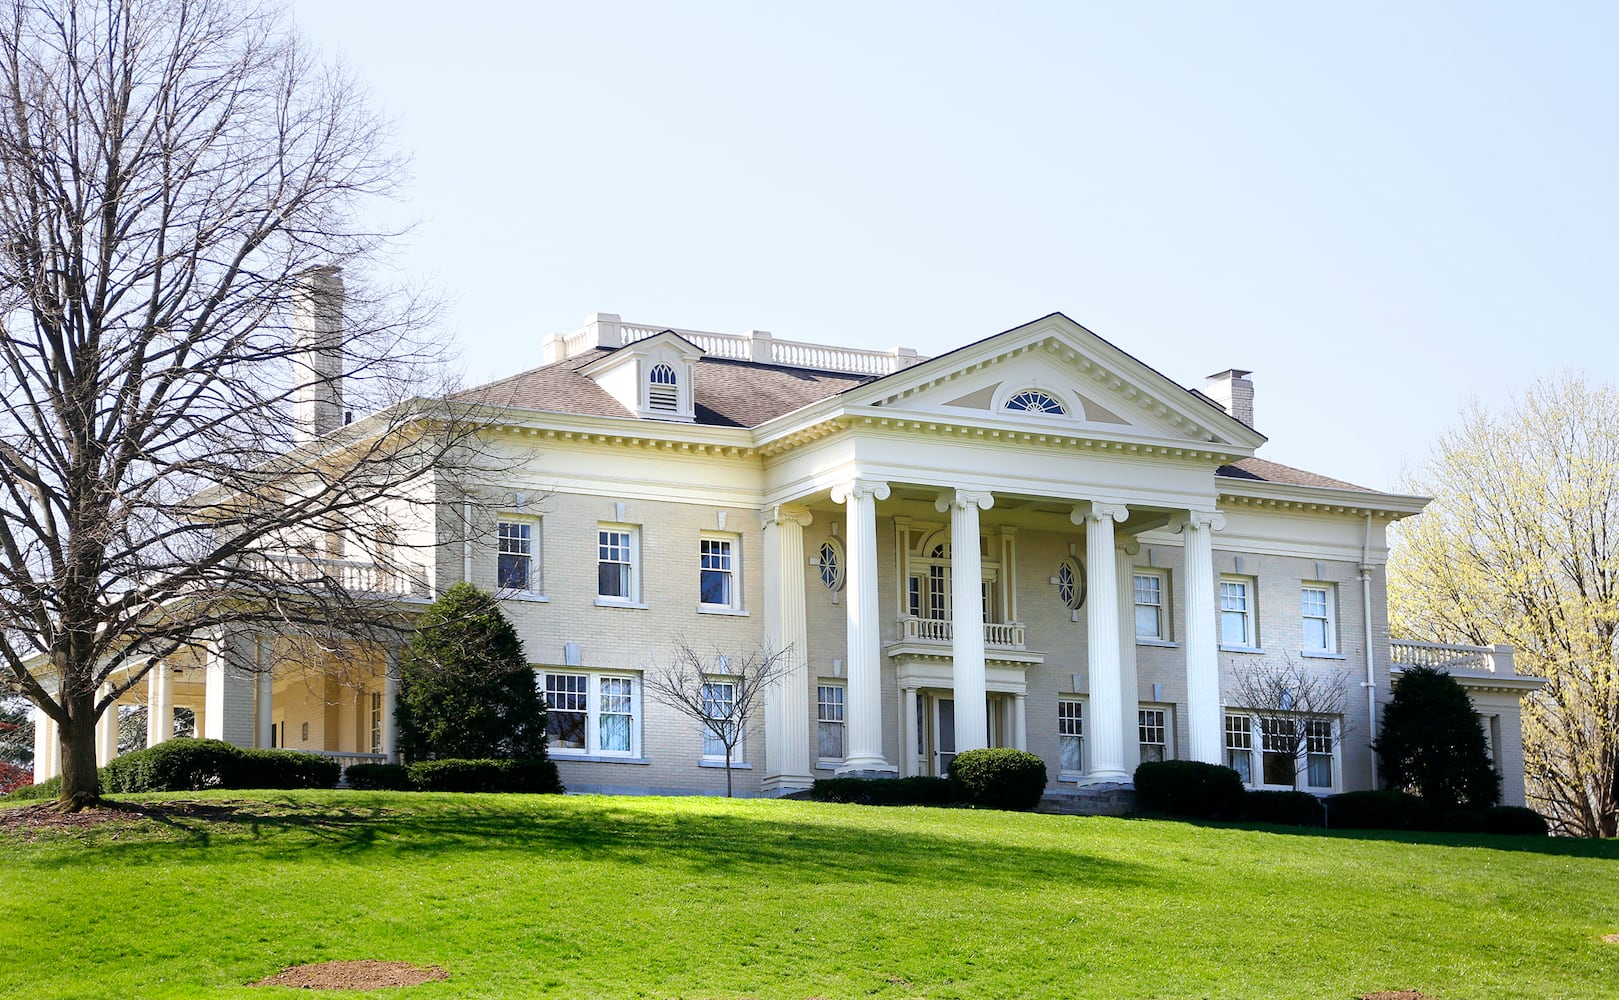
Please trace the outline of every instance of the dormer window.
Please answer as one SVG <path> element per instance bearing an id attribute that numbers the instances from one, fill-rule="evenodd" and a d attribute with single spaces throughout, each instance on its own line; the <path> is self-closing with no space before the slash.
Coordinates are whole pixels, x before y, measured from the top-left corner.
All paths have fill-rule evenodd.
<path id="1" fill-rule="evenodd" d="M 1031 388 L 1019 391 L 1009 398 L 1005 405 L 1006 410 L 1012 411 L 1059 415 L 1064 415 L 1066 411 L 1063 405 L 1056 398 L 1041 390 Z"/>
<path id="2" fill-rule="evenodd" d="M 648 408 L 655 411 L 674 412 L 678 410 L 679 397 L 677 376 L 674 367 L 665 363 L 659 363 L 652 367 L 649 374 L 648 395 Z"/>

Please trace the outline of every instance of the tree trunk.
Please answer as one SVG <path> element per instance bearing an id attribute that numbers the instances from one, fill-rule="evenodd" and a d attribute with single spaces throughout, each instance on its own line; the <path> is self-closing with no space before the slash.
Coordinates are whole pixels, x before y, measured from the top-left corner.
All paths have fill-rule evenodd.
<path id="1" fill-rule="evenodd" d="M 725 770 L 726 778 L 727 798 L 733 797 L 732 782 L 732 747 L 727 743 L 726 748 Z"/>
<path id="2" fill-rule="evenodd" d="M 93 690 L 84 692 L 69 692 L 63 700 L 68 713 L 68 721 L 60 727 L 61 787 L 57 808 L 65 812 L 76 812 L 99 803 L 100 789 L 97 765 L 95 694 Z"/>

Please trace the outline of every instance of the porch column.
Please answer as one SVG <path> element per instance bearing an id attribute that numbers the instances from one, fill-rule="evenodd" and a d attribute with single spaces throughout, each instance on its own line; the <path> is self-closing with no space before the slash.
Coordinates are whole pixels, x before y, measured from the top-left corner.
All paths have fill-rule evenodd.
<path id="1" fill-rule="evenodd" d="M 33 710 L 34 730 L 34 759 L 33 774 L 35 784 L 41 783 L 54 775 L 53 764 L 58 738 L 54 721 L 43 709 L 35 706 Z"/>
<path id="2" fill-rule="evenodd" d="M 902 697 L 900 725 L 900 737 L 901 743 L 899 757 L 901 775 L 907 777 L 919 774 L 917 763 L 917 747 L 918 737 L 917 724 L 918 692 L 916 688 L 907 687 L 902 690 Z"/>
<path id="3" fill-rule="evenodd" d="M 400 668 L 399 663 L 399 650 L 393 649 L 386 652 L 381 727 L 381 749 L 388 763 L 400 763 L 398 741 L 396 711 L 398 701 Z"/>
<path id="4" fill-rule="evenodd" d="M 1132 776 L 1140 761 L 1139 724 L 1139 690 L 1135 638 L 1134 556 L 1140 551 L 1140 544 L 1132 538 L 1118 539 L 1115 551 L 1119 599 L 1119 672 L 1121 689 L 1124 769 Z"/>
<path id="5" fill-rule="evenodd" d="M 269 748 L 272 740 L 273 687 L 273 678 L 267 663 L 260 666 L 259 671 L 255 676 L 255 709 L 254 746 L 261 748 Z"/>
<path id="6" fill-rule="evenodd" d="M 240 747 L 253 747 L 255 721 L 253 672 L 256 668 L 255 653 L 256 640 L 250 635 L 221 630 L 207 654 L 205 670 L 204 735 L 208 738 L 222 740 Z"/>
<path id="7" fill-rule="evenodd" d="M 847 757 L 840 772 L 892 772 L 898 769 L 884 758 L 882 746 L 881 705 L 881 634 L 879 614 L 875 502 L 891 495 L 887 482 L 857 479 L 833 489 L 832 500 L 846 505 L 848 547 L 846 555 L 848 693 L 846 708 L 848 739 Z"/>
<path id="8" fill-rule="evenodd" d="M 1186 634 L 1183 639 L 1186 656 L 1188 728 L 1187 741 L 1190 760 L 1220 764 L 1223 750 L 1223 726 L 1220 703 L 1215 585 L 1212 551 L 1212 532 L 1224 527 L 1224 517 L 1216 512 L 1191 511 L 1179 527 L 1184 539 L 1186 590 Z"/>
<path id="9" fill-rule="evenodd" d="M 173 689 L 172 670 L 166 662 L 159 662 L 153 666 L 147 675 L 148 694 L 147 747 L 153 747 L 173 737 Z"/>
<path id="10" fill-rule="evenodd" d="M 1013 726 L 1013 747 L 1018 750 L 1027 751 L 1027 698 L 1025 694 L 1019 693 L 1014 695 Z"/>
<path id="11" fill-rule="evenodd" d="M 766 754 L 764 788 L 768 791 L 788 792 L 806 789 L 813 784 L 809 702 L 810 683 L 805 598 L 805 553 L 802 529 L 813 521 L 811 511 L 795 505 L 778 505 L 764 510 L 764 630 L 767 649 L 784 657 L 783 670 L 766 691 Z"/>
<path id="12" fill-rule="evenodd" d="M 97 765 L 102 767 L 117 756 L 118 736 L 118 707 L 116 703 L 110 705 L 97 721 L 95 729 Z M 104 684 L 98 689 L 97 700 L 104 698 L 110 693 L 111 684 Z"/>
<path id="13" fill-rule="evenodd" d="M 983 593 L 978 511 L 993 506 L 992 493 L 956 489 L 943 492 L 936 501 L 936 509 L 951 515 L 952 650 L 956 748 L 958 753 L 988 747 L 987 692 L 985 658 Z"/>
<path id="14" fill-rule="evenodd" d="M 1131 778 L 1124 766 L 1123 700 L 1121 682 L 1117 568 L 1113 525 L 1129 517 L 1126 505 L 1095 502 L 1075 508 L 1071 519 L 1084 521 L 1086 532 L 1088 674 L 1089 680 L 1090 712 L 1088 741 L 1091 745 L 1092 762 L 1088 775 L 1096 781 L 1123 782 Z"/>

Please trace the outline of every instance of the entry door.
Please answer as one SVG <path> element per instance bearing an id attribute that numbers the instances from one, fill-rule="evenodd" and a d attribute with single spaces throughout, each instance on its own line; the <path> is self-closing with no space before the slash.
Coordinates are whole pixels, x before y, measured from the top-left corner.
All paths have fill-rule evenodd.
<path id="1" fill-rule="evenodd" d="M 934 701 L 934 775 L 942 777 L 947 775 L 950 763 L 956 754 L 956 739 L 954 715 L 954 702 L 952 698 L 936 697 Z"/>

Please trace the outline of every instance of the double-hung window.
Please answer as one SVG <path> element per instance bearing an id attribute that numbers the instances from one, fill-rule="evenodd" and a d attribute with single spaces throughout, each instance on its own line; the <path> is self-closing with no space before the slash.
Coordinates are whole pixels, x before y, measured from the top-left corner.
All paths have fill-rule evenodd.
<path id="1" fill-rule="evenodd" d="M 1250 713 L 1233 711 L 1225 716 L 1226 764 L 1237 771 L 1246 785 L 1270 789 L 1302 789 L 1324 793 L 1335 788 L 1340 764 L 1336 722 L 1332 717 L 1279 713 Z"/>
<path id="2" fill-rule="evenodd" d="M 639 600 L 638 558 L 639 542 L 637 528 L 625 525 L 600 525 L 598 531 L 598 597 L 610 602 L 634 603 Z"/>
<path id="3" fill-rule="evenodd" d="M 738 554 L 739 540 L 734 536 L 705 536 L 699 539 L 699 555 L 700 611 L 740 611 L 740 599 Z"/>
<path id="4" fill-rule="evenodd" d="M 1168 640 L 1165 615 L 1165 580 L 1163 574 L 1137 572 L 1133 577 L 1135 633 L 1136 639 Z"/>
<path id="5" fill-rule="evenodd" d="M 732 681 L 704 681 L 701 692 L 704 715 L 702 755 L 705 759 L 724 760 L 726 756 L 726 742 L 733 743 L 733 762 L 741 759 L 742 752 L 741 737 L 735 717 L 736 705 L 736 686 Z"/>
<path id="6" fill-rule="evenodd" d="M 1244 784 L 1253 784 L 1253 773 L 1252 759 L 1253 747 L 1252 720 L 1248 715 L 1226 714 L 1225 719 L 1225 763 L 1239 774 Z"/>
<path id="7" fill-rule="evenodd" d="M 1221 607 L 1221 644 L 1228 647 L 1253 648 L 1258 647 L 1254 595 L 1254 582 L 1253 578 L 1231 577 L 1222 577 L 1219 583 Z"/>
<path id="8" fill-rule="evenodd" d="M 818 757 L 823 762 L 841 762 L 845 755 L 844 747 L 845 733 L 845 687 L 841 685 L 817 685 Z"/>
<path id="9" fill-rule="evenodd" d="M 1076 776 L 1084 773 L 1084 703 L 1076 699 L 1059 699 L 1058 704 L 1058 729 L 1060 757 L 1060 771 L 1063 775 Z"/>
<path id="10" fill-rule="evenodd" d="M 1141 762 L 1159 762 L 1169 759 L 1168 728 L 1168 719 L 1166 710 L 1161 708 L 1140 708 L 1138 712 L 1138 729 Z"/>
<path id="11" fill-rule="evenodd" d="M 1301 589 L 1302 603 L 1303 649 L 1304 653 L 1336 653 L 1335 602 L 1334 588 L 1330 584 L 1318 583 L 1305 583 Z"/>
<path id="12" fill-rule="evenodd" d="M 640 753 L 639 686 L 636 677 L 590 672 L 556 672 L 546 671 L 542 680 L 547 709 L 549 749 L 558 756 L 577 755 L 634 756 Z"/>
<path id="13" fill-rule="evenodd" d="M 369 738 L 370 752 L 374 754 L 383 752 L 383 715 L 384 697 L 382 692 L 371 692 L 369 698 Z"/>
<path id="14" fill-rule="evenodd" d="M 1306 759 L 1305 779 L 1309 789 L 1329 789 L 1334 786 L 1335 742 L 1333 735 L 1333 722 L 1328 718 L 1309 718 L 1304 720 L 1304 748 Z"/>
<path id="15" fill-rule="evenodd" d="M 538 580 L 534 565 L 534 523 L 524 520 L 503 520 L 498 523 L 497 587 L 503 590 L 526 591 L 539 591 Z"/>

